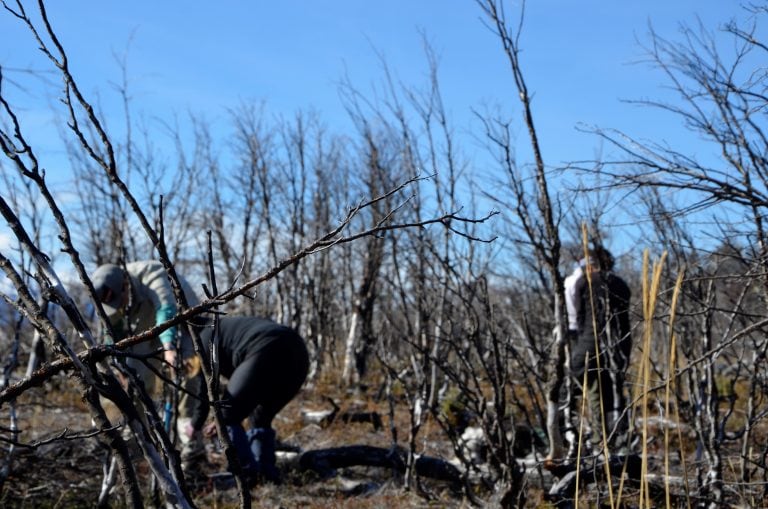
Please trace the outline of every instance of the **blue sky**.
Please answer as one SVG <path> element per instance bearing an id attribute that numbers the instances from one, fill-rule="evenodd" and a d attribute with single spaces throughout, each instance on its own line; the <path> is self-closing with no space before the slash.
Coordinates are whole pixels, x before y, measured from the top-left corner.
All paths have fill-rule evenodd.
<path id="1" fill-rule="evenodd" d="M 67 51 L 76 77 L 84 84 L 84 90 L 108 109 L 117 102 L 110 83 L 121 80 L 116 55 L 125 57 L 136 110 L 166 119 L 189 110 L 204 114 L 213 121 L 226 116 L 226 109 L 247 100 L 265 101 L 271 112 L 289 115 L 299 109 L 316 108 L 331 126 L 345 122 L 337 92 L 337 83 L 345 73 L 364 91 L 382 78 L 378 51 L 403 83 L 415 86 L 424 83 L 427 68 L 422 47 L 423 32 L 440 57 L 440 77 L 447 104 L 457 124 L 465 125 L 471 117 L 470 108 L 486 102 L 515 105 L 510 75 L 496 39 L 481 22 L 481 12 L 473 0 L 305 1 L 294 2 L 228 1 L 214 7 L 210 2 L 129 2 L 69 0 L 65 2 L 49 2 L 49 16 Z M 595 143 L 572 130 L 580 122 L 608 127 L 635 128 L 643 135 L 661 131 L 658 125 L 646 125 L 652 116 L 619 100 L 659 95 L 662 78 L 644 65 L 633 64 L 643 55 L 637 41 L 646 41 L 649 22 L 660 34 L 673 39 L 679 22 L 694 22 L 698 15 L 711 28 L 740 12 L 737 2 L 726 0 L 563 1 L 539 0 L 528 2 L 522 43 L 524 68 L 530 89 L 535 93 L 534 109 L 544 147 L 552 162 L 591 157 Z M 6 68 L 43 68 L 33 41 L 16 20 L 7 15 L 0 16 L 0 65 Z M 509 2 L 509 13 L 512 18 L 518 2 Z M 12 71 L 6 70 L 6 77 L 16 79 Z M 39 102 L 41 94 L 26 99 Z"/>
<path id="2" fill-rule="evenodd" d="M 69 0 L 48 3 L 49 17 L 69 55 L 71 67 L 85 94 L 105 111 L 113 125 L 120 123 L 120 102 L 113 85 L 122 79 L 117 59 L 125 57 L 134 117 L 142 115 L 151 122 L 182 120 L 188 111 L 201 115 L 215 125 L 227 123 L 227 110 L 247 101 L 265 102 L 269 113 L 291 117 L 297 110 L 315 109 L 332 132 L 349 127 L 338 93 L 338 83 L 345 74 L 363 93 L 382 83 L 381 54 L 396 77 L 410 87 L 426 83 L 427 65 L 422 45 L 424 34 L 439 57 L 439 73 L 444 99 L 457 130 L 466 134 L 477 128 L 471 110 L 486 104 L 497 104 L 514 115 L 518 104 L 508 68 L 497 38 L 483 25 L 481 11 L 473 0 L 404 0 L 372 1 L 356 0 L 277 2 L 273 1 L 183 2 L 130 2 Z M 534 98 L 533 109 L 546 162 L 552 166 L 568 161 L 594 158 L 600 148 L 595 139 L 574 130 L 578 123 L 621 129 L 636 136 L 671 141 L 696 153 L 698 140 L 657 112 L 622 103 L 622 99 L 656 98 L 665 94 L 663 77 L 639 61 L 644 53 L 638 43 L 647 42 L 649 23 L 664 38 L 675 39 L 680 22 L 694 24 L 698 18 L 711 30 L 741 12 L 738 2 L 727 0 L 690 0 L 596 1 L 535 0 L 528 2 L 522 40 L 524 73 Z M 65 167 L 48 109 L 59 86 L 42 87 L 19 69 L 48 70 L 28 32 L 11 16 L 4 12 L 0 17 L 0 64 L 8 81 L 4 89 L 20 108 L 22 121 L 51 168 Z M 516 17 L 519 2 L 507 2 L 509 19 Z M 479 147 L 464 145 L 470 159 Z M 527 143 L 521 122 L 519 129 L 522 147 Z"/>

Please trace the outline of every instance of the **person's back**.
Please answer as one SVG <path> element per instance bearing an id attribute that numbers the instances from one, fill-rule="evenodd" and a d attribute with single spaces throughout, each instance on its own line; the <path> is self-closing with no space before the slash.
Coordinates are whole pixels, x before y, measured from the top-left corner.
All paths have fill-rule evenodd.
<path id="1" fill-rule="evenodd" d="M 140 332 L 148 329 L 173 317 L 178 309 L 175 296 L 166 271 L 163 265 L 159 261 L 150 260 L 126 263 L 125 270 L 131 278 L 132 299 L 127 310 L 127 316 L 136 331 Z M 179 276 L 179 280 L 187 303 L 190 307 L 198 304 L 199 300 L 189 284 L 183 277 Z M 160 342 L 165 338 L 160 337 Z"/>
<path id="2" fill-rule="evenodd" d="M 572 370 L 574 375 L 582 376 L 587 353 L 590 360 L 590 369 L 596 369 L 598 364 L 606 368 L 612 357 L 606 354 L 621 354 L 625 359 L 624 366 L 629 356 L 631 341 L 629 321 L 629 304 L 632 293 L 624 280 L 612 272 L 594 274 L 590 282 L 582 285 L 578 295 L 582 315 L 579 319 L 578 339 L 572 349 Z"/>
<path id="3" fill-rule="evenodd" d="M 241 460 L 242 465 L 251 476 L 273 481 L 279 479 L 275 461 L 275 430 L 271 427 L 274 417 L 299 391 L 307 376 L 309 365 L 309 355 L 303 338 L 293 329 L 260 317 L 221 317 L 216 330 L 211 324 L 202 325 L 200 337 L 207 352 L 215 331 L 217 337 L 219 374 L 229 379 L 219 403 L 223 421 Z M 209 411 L 207 389 L 202 373 L 198 372 L 190 386 L 198 396 L 191 399 L 191 420 L 185 434 L 191 439 L 200 436 Z M 246 433 L 241 424 L 246 417 L 250 417 L 251 429 Z"/>
<path id="4" fill-rule="evenodd" d="M 271 320 L 259 317 L 236 317 L 228 316 L 219 320 L 218 327 L 219 372 L 222 376 L 229 377 L 237 366 L 241 364 L 246 358 L 256 354 L 261 350 L 268 347 L 271 342 L 280 340 L 287 336 L 295 334 L 293 330 L 286 326 L 278 324 Z M 201 333 L 202 342 L 207 353 L 214 327 L 210 326 L 204 328 Z"/>

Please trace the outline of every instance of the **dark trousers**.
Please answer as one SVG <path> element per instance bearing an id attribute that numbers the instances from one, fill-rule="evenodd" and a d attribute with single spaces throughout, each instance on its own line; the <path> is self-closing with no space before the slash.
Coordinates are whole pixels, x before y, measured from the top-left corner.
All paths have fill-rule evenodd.
<path id="1" fill-rule="evenodd" d="M 607 444 L 610 451 L 614 453 L 619 449 L 627 445 L 628 417 L 624 392 L 624 377 L 623 372 L 611 370 L 606 367 L 597 368 L 592 366 L 587 372 L 586 387 L 581 387 L 584 381 L 583 372 L 577 380 L 574 376 L 577 395 L 586 397 L 590 413 L 591 437 L 592 447 L 597 451 L 603 451 L 603 432 L 607 433 Z"/>
<path id="2" fill-rule="evenodd" d="M 590 414 L 591 440 L 593 449 L 603 451 L 603 430 L 607 433 L 607 443 L 610 451 L 614 452 L 628 444 L 629 420 L 627 409 L 627 400 L 624 394 L 624 383 L 627 357 L 629 345 L 628 341 L 614 346 L 610 352 L 602 351 L 599 359 L 595 359 L 595 339 L 588 337 L 580 337 L 572 346 L 573 350 L 571 358 L 571 373 L 573 377 L 576 396 L 586 396 Z M 586 380 L 586 387 L 582 387 L 585 368 L 587 373 Z M 605 350 L 610 349 L 601 343 L 601 349 Z"/>
<path id="3" fill-rule="evenodd" d="M 299 336 L 287 335 L 271 343 L 245 359 L 234 371 L 230 377 L 222 401 L 222 411 L 224 423 L 228 425 L 236 425 L 250 415 L 253 428 L 269 428 L 276 414 L 289 403 L 299 391 L 307 376 L 309 364 L 308 354 L 303 341 Z"/>

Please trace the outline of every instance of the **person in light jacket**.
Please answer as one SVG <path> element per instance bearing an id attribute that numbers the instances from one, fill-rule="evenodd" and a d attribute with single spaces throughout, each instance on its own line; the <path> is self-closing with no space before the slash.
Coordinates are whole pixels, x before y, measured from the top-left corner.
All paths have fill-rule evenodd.
<path id="1" fill-rule="evenodd" d="M 589 402 L 592 446 L 595 451 L 603 451 L 603 430 L 607 431 L 608 445 L 614 451 L 626 451 L 627 444 L 628 420 L 624 390 L 625 373 L 628 366 L 632 343 L 629 312 L 631 292 L 626 282 L 613 272 L 614 260 L 610 252 L 601 245 L 588 251 L 588 255 L 565 280 L 565 293 L 568 318 L 568 335 L 570 350 L 571 373 L 576 387 L 586 394 Z M 586 374 L 586 387 L 582 387 Z"/>
<path id="2" fill-rule="evenodd" d="M 116 342 L 149 329 L 174 317 L 178 311 L 176 300 L 165 268 L 158 260 L 128 262 L 124 267 L 114 264 L 105 264 L 98 267 L 91 276 L 97 298 L 108 315 L 115 337 L 103 337 L 106 342 Z M 156 338 L 133 346 L 127 351 L 135 356 L 126 358 L 125 365 L 135 371 L 150 395 L 156 398 L 162 385 L 156 373 L 162 373 L 164 368 L 177 368 L 177 351 L 183 359 L 191 358 L 195 352 L 188 334 L 177 334 L 177 327 L 169 327 Z M 182 390 L 177 421 L 177 433 L 182 443 L 182 460 L 204 453 L 202 441 L 190 442 L 182 431 L 189 422 L 188 399 Z M 178 277 L 189 307 L 196 305 L 200 302 L 189 284 L 184 278 Z M 152 354 L 162 348 L 162 358 Z M 182 387 L 188 382 L 182 376 Z"/>

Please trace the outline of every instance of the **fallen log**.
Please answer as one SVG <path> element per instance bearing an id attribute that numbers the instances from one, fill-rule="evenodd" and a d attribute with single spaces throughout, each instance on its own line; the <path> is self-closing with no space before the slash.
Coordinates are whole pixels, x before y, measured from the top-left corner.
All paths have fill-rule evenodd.
<path id="1" fill-rule="evenodd" d="M 336 469 L 357 466 L 363 466 L 389 468 L 401 473 L 405 473 L 406 465 L 403 451 L 364 445 L 354 445 L 306 451 L 300 454 L 298 461 L 300 468 L 314 471 L 323 476 L 331 476 Z M 416 461 L 416 472 L 418 476 L 459 484 L 462 480 L 460 471 L 452 464 L 442 459 L 428 456 L 419 456 Z"/>
<path id="2" fill-rule="evenodd" d="M 606 481 L 606 474 L 604 461 L 585 461 L 581 462 L 577 473 L 577 463 L 572 463 L 560 465 L 555 469 L 549 468 L 555 471 L 559 481 L 552 485 L 549 491 L 544 498 L 558 508 L 567 509 L 575 506 L 574 499 L 577 489 L 577 479 L 580 486 Z M 641 478 L 641 457 L 635 454 L 626 456 L 614 456 L 609 459 L 608 466 L 612 478 L 619 479 L 624 475 L 630 483 L 638 483 Z"/>

